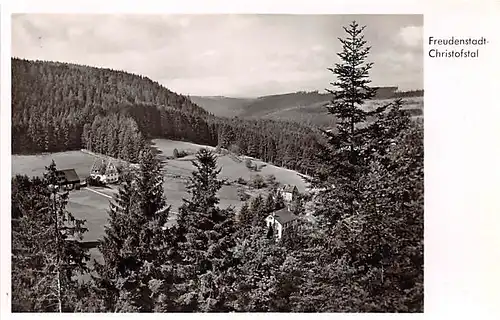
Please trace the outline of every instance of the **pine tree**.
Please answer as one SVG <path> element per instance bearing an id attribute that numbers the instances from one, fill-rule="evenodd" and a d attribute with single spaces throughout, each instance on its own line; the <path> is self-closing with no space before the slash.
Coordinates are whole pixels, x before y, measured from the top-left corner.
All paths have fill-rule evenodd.
<path id="1" fill-rule="evenodd" d="M 268 213 L 272 212 L 276 210 L 276 205 L 274 197 L 275 196 L 271 193 L 269 193 L 266 199 L 265 206 L 267 214 Z"/>
<path id="2" fill-rule="evenodd" d="M 260 194 L 251 201 L 250 210 L 252 218 L 252 226 L 263 226 L 265 222 L 264 221 L 268 213 L 267 213 L 265 204 L 264 200 Z"/>
<path id="3" fill-rule="evenodd" d="M 191 161 L 195 168 L 187 186 L 188 193 L 191 195 L 191 199 L 185 201 L 190 209 L 205 211 L 215 210 L 220 201 L 217 195 L 217 193 L 223 185 L 223 181 L 218 179 L 217 177 L 221 170 L 216 168 L 217 164 L 217 156 L 207 149 L 201 148 L 196 155 L 196 161 Z"/>
<path id="4" fill-rule="evenodd" d="M 274 210 L 279 210 L 285 208 L 285 201 L 281 192 L 277 192 L 276 195 L 275 203 L 275 207 Z"/>
<path id="5" fill-rule="evenodd" d="M 328 226 L 332 226 L 344 215 L 353 215 L 358 211 L 361 188 L 358 182 L 366 167 L 367 160 L 364 152 L 367 142 L 366 121 L 368 116 L 377 116 L 385 110 L 386 106 L 381 107 L 371 112 L 365 111 L 363 107 L 365 101 L 372 99 L 375 94 L 375 89 L 370 87 L 369 71 L 374 63 L 366 62 L 370 49 L 366 44 L 363 34 L 365 27 L 361 27 L 354 21 L 347 27 L 343 27 L 348 36 L 344 39 L 339 38 L 342 45 L 342 50 L 338 55 L 341 61 L 328 70 L 335 74 L 338 79 L 331 84 L 338 89 L 327 89 L 333 96 L 331 103 L 327 108 L 328 112 L 336 117 L 337 121 L 335 131 L 323 131 L 328 139 L 328 144 L 324 145 L 320 157 L 324 165 L 321 172 L 317 172 L 314 184 L 327 189 L 321 196 L 317 212 Z"/>
<path id="6" fill-rule="evenodd" d="M 291 210 L 295 215 L 300 216 L 304 215 L 305 213 L 304 200 L 304 196 L 299 194 L 297 194 L 292 201 L 291 206 Z"/>
<path id="7" fill-rule="evenodd" d="M 252 225 L 252 214 L 250 210 L 248 202 L 244 202 L 240 210 L 238 217 L 238 227 L 241 229 L 246 229 L 251 227 Z"/>
<path id="8" fill-rule="evenodd" d="M 421 187 L 423 179 L 422 149 L 415 145 L 420 136 L 412 132 L 413 137 L 404 133 L 410 124 L 409 118 L 401 110 L 402 101 L 398 100 L 369 112 L 362 109 L 363 102 L 374 94 L 369 87 L 368 71 L 371 67 L 370 63 L 364 63 L 368 53 L 362 34 L 363 29 L 354 22 L 345 30 L 350 37 L 341 41 L 344 49 L 339 55 L 343 62 L 331 70 L 338 75 L 338 81 L 333 84 L 341 89 L 333 93 L 334 99 L 328 110 L 338 118 L 336 132 L 328 132 L 329 143 L 322 154 L 324 165 L 315 182 L 326 189 L 318 197 L 316 213 L 323 218 L 324 228 L 318 230 L 320 246 L 309 241 L 300 258 L 313 271 L 306 277 L 307 287 L 322 287 L 321 295 L 307 290 L 300 300 L 301 309 L 309 310 L 307 306 L 316 300 L 325 312 L 371 312 L 420 310 L 422 305 L 422 209 L 423 191 Z M 310 252 L 317 251 L 321 246 L 321 264 L 310 264 Z M 333 290 L 318 283 L 327 283 L 343 290 Z M 367 123 L 367 116 L 374 117 L 373 123 Z M 408 212 L 406 205 L 412 208 Z"/>
<path id="9" fill-rule="evenodd" d="M 230 210 L 223 210 L 217 207 L 219 200 L 217 193 L 222 185 L 222 181 L 216 178 L 220 170 L 216 168 L 216 156 L 210 151 L 206 149 L 200 149 L 196 155 L 196 161 L 192 161 L 196 168 L 189 180 L 187 187 L 190 197 L 180 209 L 180 216 L 178 222 L 178 227 L 180 237 L 179 252 L 182 261 L 176 269 L 179 311 L 189 312 L 198 311 L 204 312 L 211 311 L 228 311 L 229 305 L 231 283 L 234 281 L 233 266 L 236 262 L 233 257 L 234 237 L 234 213 Z"/>
<path id="10" fill-rule="evenodd" d="M 13 296 L 13 310 L 25 312 L 38 312 L 42 311 L 63 312 L 72 311 L 74 299 L 78 285 L 75 276 L 87 272 L 86 263 L 89 259 L 89 255 L 79 242 L 87 230 L 84 226 L 85 220 L 76 219 L 66 208 L 68 196 L 68 192 L 61 192 L 57 177 L 57 170 L 54 160 L 46 169 L 42 180 L 38 178 L 16 177 L 13 181 L 13 195 L 12 199 L 13 211 L 13 248 L 12 267 L 13 271 L 12 280 L 14 285 Z"/>
<path id="11" fill-rule="evenodd" d="M 99 276 L 96 280 L 99 284 L 109 311 L 130 312 L 136 311 L 150 312 L 156 309 L 169 295 L 172 282 L 171 269 L 171 261 L 166 258 L 172 245 L 172 237 L 171 232 L 167 227 L 170 209 L 166 202 L 163 191 L 162 163 L 158 160 L 150 149 L 144 149 L 140 158 L 140 168 L 135 172 L 123 175 L 123 183 L 115 200 L 110 206 L 110 221 L 105 230 L 105 235 L 100 247 L 105 263 L 97 268 Z"/>
<path id="12" fill-rule="evenodd" d="M 137 201 L 137 195 L 134 186 L 132 174 L 123 174 L 121 178 L 122 182 L 118 194 L 114 197 L 114 202 L 110 202 L 109 216 L 109 220 L 108 224 L 105 228 L 105 234 L 100 244 L 99 249 L 103 257 L 103 265 L 96 264 L 96 269 L 98 276 L 95 280 L 99 289 L 97 292 L 101 297 L 105 304 L 104 309 L 108 311 L 118 311 L 117 305 L 120 292 L 118 284 L 120 277 L 124 276 L 127 266 L 126 262 L 133 260 L 125 255 L 127 240 L 131 234 L 130 232 L 135 232 L 132 219 L 134 211 L 138 210 Z"/>
<path id="13" fill-rule="evenodd" d="M 268 240 L 273 241 L 274 239 L 275 233 L 274 229 L 272 225 L 269 225 L 268 228 L 266 236 Z"/>

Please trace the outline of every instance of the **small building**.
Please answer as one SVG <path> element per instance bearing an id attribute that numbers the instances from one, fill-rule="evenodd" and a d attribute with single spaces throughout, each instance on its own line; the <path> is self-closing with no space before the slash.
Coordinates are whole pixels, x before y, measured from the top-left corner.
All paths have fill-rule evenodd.
<path id="1" fill-rule="evenodd" d="M 90 176 L 94 179 L 99 180 L 104 183 L 116 183 L 119 179 L 119 175 L 117 167 L 110 160 L 106 163 L 105 159 L 99 159 L 94 162 L 90 172 Z"/>
<path id="2" fill-rule="evenodd" d="M 74 189 L 79 190 L 80 188 L 80 179 L 78 175 L 75 170 L 76 169 L 63 169 L 65 170 L 60 170 L 56 171 L 56 173 L 58 180 L 58 184 L 63 187 L 67 190 L 72 190 Z"/>
<path id="3" fill-rule="evenodd" d="M 298 190 L 296 186 L 289 185 L 285 185 L 277 190 L 280 192 L 284 200 L 290 202 L 294 200 L 298 193 Z"/>
<path id="4" fill-rule="evenodd" d="M 277 239 L 281 239 L 282 235 L 287 229 L 295 227 L 298 223 L 300 221 L 298 216 L 294 215 L 288 208 L 283 208 L 283 209 L 273 212 L 265 218 L 267 228 L 272 227 Z"/>

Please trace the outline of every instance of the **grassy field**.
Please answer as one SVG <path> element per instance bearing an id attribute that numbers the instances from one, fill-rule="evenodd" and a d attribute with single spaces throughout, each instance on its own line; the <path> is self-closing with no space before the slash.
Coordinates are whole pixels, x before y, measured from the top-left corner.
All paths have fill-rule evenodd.
<path id="1" fill-rule="evenodd" d="M 296 185 L 300 192 L 305 192 L 306 184 L 297 172 L 262 162 L 258 160 L 252 160 L 256 165 L 266 165 L 258 172 L 253 172 L 246 168 L 244 161 L 240 162 L 233 160 L 229 155 L 218 155 L 218 166 L 221 170 L 220 177 L 230 180 L 235 180 L 241 177 L 248 180 L 257 173 L 264 176 L 273 174 L 281 184 L 291 184 Z M 177 141 L 162 139 L 156 139 L 152 141 L 156 148 L 162 152 L 164 156 L 172 156 L 174 149 L 183 150 L 189 153 L 194 153 L 201 148 L 205 147 L 213 150 L 216 148 L 181 141 Z M 179 159 L 168 160 L 165 167 L 167 172 L 182 175 L 187 177 L 194 168 L 190 161 L 194 159 L 193 154 Z M 245 157 L 240 157 L 243 161 Z"/>
<path id="2" fill-rule="evenodd" d="M 18 174 L 24 174 L 30 176 L 41 176 L 45 170 L 46 166 L 50 165 L 51 161 L 55 161 L 58 169 L 65 169 L 74 168 L 81 180 L 89 176 L 90 169 L 96 157 L 80 151 L 70 151 L 66 152 L 51 153 L 36 155 L 12 155 L 12 175 Z"/>
<path id="3" fill-rule="evenodd" d="M 85 237 L 85 241 L 94 241 L 100 238 L 104 232 L 104 228 L 107 223 L 110 197 L 116 192 L 116 187 L 106 188 L 97 188 L 93 187 L 70 192 L 68 208 L 77 218 L 88 220 L 86 226 L 89 230 Z M 186 151 L 192 154 L 180 159 L 166 161 L 164 186 L 167 202 L 172 206 L 172 210 L 176 213 L 184 198 L 189 198 L 184 184 L 194 168 L 190 160 L 194 159 L 193 155 L 196 151 L 205 146 L 187 142 L 159 139 L 152 142 L 165 156 L 171 156 L 175 148 Z M 86 178 L 94 161 L 96 156 L 80 151 L 70 151 L 57 153 L 37 155 L 12 155 L 12 175 L 19 174 L 25 174 L 29 176 L 38 176 L 43 174 L 46 165 L 47 167 L 54 158 L 58 169 L 74 168 L 82 180 Z M 241 177 L 248 181 L 255 173 L 246 168 L 244 161 L 239 162 L 227 155 L 218 155 L 218 166 L 222 169 L 220 177 L 233 181 Z M 302 193 L 305 189 L 306 185 L 302 178 L 294 171 L 274 166 L 266 163 L 258 174 L 264 176 L 273 174 L 281 184 L 295 184 Z M 233 184 L 223 186 L 219 192 L 220 206 L 224 208 L 231 206 L 238 210 L 242 204 L 237 193 L 238 185 Z M 252 190 L 247 187 L 247 193 L 255 197 L 259 193 L 265 195 L 265 190 Z M 257 160 L 253 160 L 257 165 L 265 164 Z M 92 251 L 93 256 L 98 258 L 98 253 Z M 213 147 L 207 147 L 213 150 Z"/>

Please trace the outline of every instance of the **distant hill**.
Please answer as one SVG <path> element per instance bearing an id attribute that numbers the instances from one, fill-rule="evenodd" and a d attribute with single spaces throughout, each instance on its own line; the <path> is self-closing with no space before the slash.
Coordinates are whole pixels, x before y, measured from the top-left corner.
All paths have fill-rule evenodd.
<path id="1" fill-rule="evenodd" d="M 189 96 L 192 102 L 198 105 L 203 107 L 206 111 L 217 116 L 230 117 L 238 116 L 242 113 L 246 106 L 254 102 L 257 99 L 249 98 L 235 98 L 219 96 Z"/>
<path id="2" fill-rule="evenodd" d="M 332 126 L 336 121 L 331 117 L 325 117 L 326 111 L 325 107 L 331 99 L 331 95 L 314 91 L 312 92 L 298 92 L 283 94 L 263 96 L 256 98 L 207 97 L 200 97 L 198 96 L 190 97 L 192 101 L 214 115 L 224 117 L 235 117 L 251 119 L 267 119 L 274 120 L 293 121 L 320 126 Z M 367 104 L 368 109 L 373 104 L 383 103 L 392 98 L 400 97 L 407 101 L 407 109 L 411 109 L 412 114 L 421 116 L 423 107 L 423 90 L 407 91 L 402 92 L 397 91 L 397 87 L 383 87 L 378 90 L 376 98 Z"/>

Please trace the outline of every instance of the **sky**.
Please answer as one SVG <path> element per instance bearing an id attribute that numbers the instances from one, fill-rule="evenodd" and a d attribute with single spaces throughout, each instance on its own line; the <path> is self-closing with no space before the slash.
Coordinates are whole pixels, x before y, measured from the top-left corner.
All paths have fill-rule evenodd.
<path id="1" fill-rule="evenodd" d="M 370 75 L 373 86 L 398 86 L 400 90 L 423 89 L 423 15 L 287 15 L 227 14 L 221 15 L 177 14 L 163 15 L 59 14 L 13 14 L 12 19 L 12 56 L 26 59 L 60 61 L 121 70 L 145 76 L 178 93 L 189 95 L 251 97 L 299 91 L 325 91 L 335 79 L 335 75 L 326 69 L 340 62 L 336 54 L 342 49 L 338 38 L 347 36 L 342 28 L 354 20 L 365 27 L 365 39 L 371 48 L 368 60 L 374 63 Z"/>

